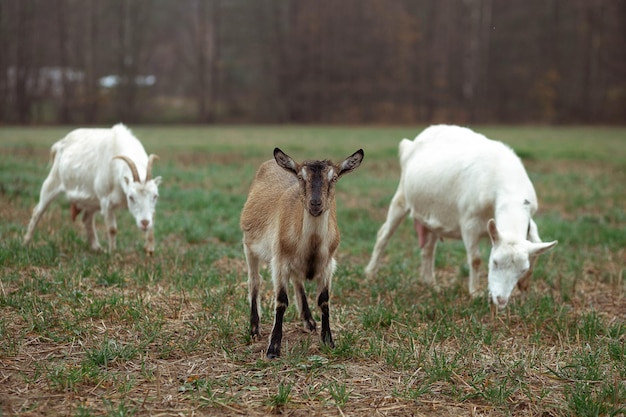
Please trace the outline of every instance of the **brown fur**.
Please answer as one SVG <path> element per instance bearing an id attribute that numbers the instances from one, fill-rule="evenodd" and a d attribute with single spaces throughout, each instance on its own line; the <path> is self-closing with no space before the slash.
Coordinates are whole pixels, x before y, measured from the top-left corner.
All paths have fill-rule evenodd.
<path id="1" fill-rule="evenodd" d="M 290 279 L 296 290 L 296 300 L 306 329 L 314 332 L 316 325 L 311 316 L 304 292 L 303 279 L 314 280 L 318 283 L 318 304 L 322 310 L 322 338 L 324 342 L 333 345 L 328 322 L 328 306 L 327 299 L 334 268 L 334 255 L 341 239 L 337 223 L 334 185 L 340 176 L 358 167 L 364 154 L 360 150 L 337 166 L 329 161 L 309 161 L 299 164 L 276 148 L 275 159 L 262 164 L 257 172 L 250 189 L 240 220 L 249 276 L 248 283 L 251 308 L 251 332 L 253 337 L 259 336 L 259 287 L 260 277 L 258 270 L 260 261 L 269 262 L 272 266 L 275 300 L 275 323 L 267 353 L 270 358 L 279 356 L 283 314 L 288 304 L 286 293 Z"/>
<path id="2" fill-rule="evenodd" d="M 300 271 L 304 276 L 309 269 L 319 270 L 330 260 L 339 244 L 340 235 L 336 220 L 334 193 L 334 189 L 322 203 L 326 210 L 330 209 L 328 215 L 328 231 L 322 236 L 315 234 L 308 236 L 303 235 L 304 216 L 310 216 L 306 211 L 301 187 L 295 177 L 277 165 L 273 159 L 264 163 L 258 171 L 249 192 L 249 196 L 242 213 L 240 224 L 244 234 L 244 242 L 250 246 L 262 239 L 268 238 L 267 234 L 277 227 L 278 245 L 278 252 L 274 255 L 287 259 L 299 255 L 302 262 L 295 262 L 294 266 L 301 266 Z M 315 265 L 309 265 L 311 260 L 315 260 Z M 321 215 L 316 221 L 324 221 Z M 322 247 L 323 254 L 318 253 Z"/>

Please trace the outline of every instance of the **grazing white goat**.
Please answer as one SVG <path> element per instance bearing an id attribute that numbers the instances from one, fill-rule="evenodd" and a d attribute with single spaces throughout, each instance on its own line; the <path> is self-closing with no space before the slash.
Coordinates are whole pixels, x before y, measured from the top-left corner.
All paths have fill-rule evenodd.
<path id="1" fill-rule="evenodd" d="M 268 358 L 280 357 L 283 317 L 288 304 L 287 288 L 290 279 L 294 286 L 296 301 L 305 329 L 311 332 L 316 331 L 316 324 L 311 315 L 304 288 L 304 280 L 314 280 L 317 284 L 317 303 L 321 311 L 321 341 L 334 348 L 329 322 L 329 292 L 335 267 L 334 254 L 341 239 L 336 219 L 335 184 L 341 176 L 357 168 L 365 155 L 361 149 L 337 165 L 329 161 L 306 161 L 299 164 L 276 147 L 273 160 L 267 161 L 260 166 L 253 181 L 241 215 L 240 224 L 243 234 L 243 245 L 248 268 L 248 278 L 251 334 L 254 339 L 260 337 L 259 324 L 260 309 L 259 290 L 260 281 L 259 266 L 260 261 L 270 262 L 275 298 L 275 319 L 266 354 Z"/>
<path id="2" fill-rule="evenodd" d="M 96 251 L 101 249 L 95 227 L 95 214 L 99 209 L 104 217 L 108 234 L 109 252 L 113 252 L 116 245 L 117 224 L 114 210 L 119 207 L 127 207 L 135 219 L 138 227 L 145 232 L 145 251 L 152 256 L 154 249 L 154 214 L 158 196 L 158 187 L 161 181 L 161 177 L 152 178 L 152 164 L 157 155 L 148 156 L 139 140 L 122 123 L 109 128 L 76 129 L 51 147 L 52 168 L 41 189 L 39 202 L 34 209 L 23 243 L 28 244 L 32 239 L 34 230 L 43 214 L 55 197 L 64 191 L 71 204 L 72 221 L 83 210 L 83 221 L 91 248 Z"/>
<path id="3" fill-rule="evenodd" d="M 480 264 L 479 239 L 488 234 L 492 243 L 488 267 L 488 287 L 491 299 L 496 306 L 504 309 L 516 284 L 523 290 L 527 290 L 536 256 L 557 245 L 557 241 L 542 243 L 532 216 L 537 209 L 537 200 L 534 188 L 520 160 L 509 147 L 466 128 L 455 126 L 439 125 L 429 127 L 413 140 L 403 139 L 399 145 L 399 156 L 401 167 L 401 176 L 398 188 L 391 202 L 385 222 L 380 229 L 370 261 L 365 271 L 368 277 L 374 277 L 383 251 L 390 237 L 408 213 L 413 218 L 422 251 L 421 276 L 426 283 L 434 284 L 434 257 L 437 241 L 442 238 L 462 239 L 466 248 L 469 267 L 469 293 L 476 296 Z"/>

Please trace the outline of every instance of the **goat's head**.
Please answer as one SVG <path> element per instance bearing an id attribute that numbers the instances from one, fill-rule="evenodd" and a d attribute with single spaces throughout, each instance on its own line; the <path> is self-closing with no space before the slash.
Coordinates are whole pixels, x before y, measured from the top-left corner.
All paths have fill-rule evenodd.
<path id="1" fill-rule="evenodd" d="M 519 241 L 510 241 L 502 238 L 499 233 L 494 219 L 490 219 L 488 223 L 488 231 L 492 244 L 489 260 L 488 282 L 489 294 L 494 305 L 501 309 L 507 306 L 511 294 L 516 284 L 522 279 L 527 277 L 532 274 L 532 268 L 536 257 L 542 253 L 550 249 L 556 245 L 559 241 L 534 243 L 527 240 Z"/>
<path id="2" fill-rule="evenodd" d="M 161 182 L 161 177 L 152 178 L 152 165 L 154 160 L 159 158 L 157 155 L 151 154 L 148 159 L 145 180 L 142 182 L 139 176 L 136 165 L 131 159 L 126 156 L 120 155 L 113 158 L 125 161 L 132 173 L 132 178 L 125 176 L 122 182 L 122 186 L 124 190 L 126 197 L 128 209 L 135 219 L 138 227 L 145 231 L 152 228 L 154 223 L 154 214 L 156 205 L 158 198 L 158 187 Z"/>
<path id="3" fill-rule="evenodd" d="M 334 164 L 330 161 L 326 160 L 306 161 L 300 164 L 297 163 L 290 157 L 278 148 L 274 149 L 274 157 L 278 165 L 294 175 L 298 180 L 301 190 L 301 195 L 306 209 L 311 216 L 317 217 L 330 208 L 333 203 L 334 197 L 334 185 L 341 176 L 354 170 L 359 166 L 364 156 L 364 151 L 360 149 L 339 164 Z"/>

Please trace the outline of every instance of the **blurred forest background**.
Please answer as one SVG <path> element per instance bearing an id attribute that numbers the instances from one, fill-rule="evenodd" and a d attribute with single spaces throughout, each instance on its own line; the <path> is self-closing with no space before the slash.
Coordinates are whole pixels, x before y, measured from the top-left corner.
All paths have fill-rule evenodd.
<path id="1" fill-rule="evenodd" d="M 575 123 L 625 124 L 626 120 L 626 0 L 0 0 L 0 124 L 70 123 L 74 124 L 135 123 Z"/>

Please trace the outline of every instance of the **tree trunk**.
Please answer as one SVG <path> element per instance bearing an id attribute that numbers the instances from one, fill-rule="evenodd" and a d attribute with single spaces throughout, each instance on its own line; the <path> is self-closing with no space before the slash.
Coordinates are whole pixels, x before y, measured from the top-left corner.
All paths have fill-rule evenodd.
<path id="1" fill-rule="evenodd" d="M 65 0 L 57 0 L 56 5 L 59 41 L 59 53 L 60 85 L 61 89 L 60 94 L 60 106 L 58 116 L 58 123 L 66 124 L 70 121 L 69 118 L 70 113 L 69 110 L 69 91 L 67 77 L 67 72 L 70 71 L 67 60 L 67 44 L 68 40 L 67 35 L 67 25 L 66 16 L 67 14 Z"/>
<path id="2" fill-rule="evenodd" d="M 97 53 L 98 29 L 99 14 L 96 7 L 97 0 L 88 0 L 86 16 L 85 51 L 84 65 L 85 73 L 84 81 L 85 113 L 84 115 L 86 123 L 91 124 L 96 123 L 99 119 L 99 104 L 98 75 L 97 71 L 98 65 Z"/>

